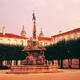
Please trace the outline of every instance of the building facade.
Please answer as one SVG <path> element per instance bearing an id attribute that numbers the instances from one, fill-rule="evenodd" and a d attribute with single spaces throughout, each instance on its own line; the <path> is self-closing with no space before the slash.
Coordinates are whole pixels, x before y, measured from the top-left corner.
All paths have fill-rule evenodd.
<path id="1" fill-rule="evenodd" d="M 63 33 L 62 32 L 56 35 L 52 36 L 52 44 L 55 44 L 60 41 L 65 40 L 65 41 L 70 40 L 74 40 L 80 38 L 80 28 L 76 28 L 78 29 L 74 29 Z"/>
<path id="2" fill-rule="evenodd" d="M 33 31 L 34 31 L 31 38 L 29 40 L 26 36 L 26 31 L 23 24 L 22 29 L 20 35 L 18 35 L 10 33 L 6 33 L 5 28 L 3 25 L 2 32 L 1 34 L 0 32 L 0 44 L 4 44 L 15 45 L 28 46 L 33 38 L 34 36 L 38 41 L 39 46 L 48 46 L 49 45 L 58 43 L 60 41 L 64 40 L 68 40 L 80 38 L 80 28 L 79 28 L 72 30 L 62 33 L 62 31 L 59 31 L 59 34 L 49 37 L 45 37 L 43 32 L 42 29 L 42 27 L 39 35 L 40 36 L 37 36 L 36 25 L 36 24 L 34 21 L 35 26 L 34 24 L 35 28 L 34 26 Z M 36 21 L 36 18 L 33 13 L 33 17 Z M 33 35 L 34 33 L 35 35 L 36 36 Z M 35 42 L 35 39 L 34 40 Z"/>
<path id="3" fill-rule="evenodd" d="M 41 46 L 49 46 L 49 45 L 58 43 L 59 41 L 66 40 L 66 41 L 69 40 L 76 39 L 80 38 L 80 28 L 78 28 L 76 29 L 62 33 L 60 30 L 59 34 L 49 37 L 45 37 L 43 33 L 42 28 L 39 35 L 38 37 L 37 35 L 37 39 L 39 43 L 37 43 Z M 26 36 L 26 30 L 24 29 L 24 25 L 22 28 L 21 35 L 22 36 L 10 33 L 6 33 L 5 31 L 5 27 L 3 27 L 2 32 L 1 34 L 0 32 L 0 44 L 4 44 L 13 45 L 25 46 L 29 46 L 28 45 L 31 41 L 31 37 L 29 40 Z"/>
<path id="4" fill-rule="evenodd" d="M 6 33 L 5 31 L 5 27 L 3 25 L 2 32 L 1 34 L 0 32 L 0 44 L 13 45 L 23 46 L 27 46 L 27 40 L 29 40 L 25 37 L 14 34 L 10 33 Z"/>

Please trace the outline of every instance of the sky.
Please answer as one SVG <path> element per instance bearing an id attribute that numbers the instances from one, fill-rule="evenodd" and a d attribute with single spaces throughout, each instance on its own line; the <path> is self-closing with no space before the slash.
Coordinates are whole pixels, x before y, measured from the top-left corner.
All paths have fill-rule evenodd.
<path id="1" fill-rule="evenodd" d="M 0 32 L 2 32 L 2 26 L 5 26 L 6 27 L 6 31 L 7 33 L 11 33 L 20 35 L 21 29 L 22 29 L 22 25 L 24 25 L 27 35 L 27 37 L 31 37 L 32 35 L 33 24 L 32 19 L 32 15 L 34 9 L 35 11 L 36 19 L 37 19 L 36 23 L 37 27 L 37 35 L 39 34 L 41 27 L 42 29 L 45 37 L 46 36 L 50 36 L 48 37 L 58 34 L 59 30 L 63 31 L 61 32 L 66 32 L 71 30 L 73 29 L 80 28 L 80 0 L 0 0 Z"/>

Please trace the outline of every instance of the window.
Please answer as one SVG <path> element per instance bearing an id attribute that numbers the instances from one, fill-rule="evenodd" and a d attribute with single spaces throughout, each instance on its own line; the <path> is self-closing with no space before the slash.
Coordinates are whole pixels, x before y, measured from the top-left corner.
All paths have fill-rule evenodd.
<path id="1" fill-rule="evenodd" d="M 42 42 L 40 42 L 40 47 L 42 47 Z"/>
<path id="2" fill-rule="evenodd" d="M 44 43 L 44 46 L 47 46 L 47 43 Z"/>

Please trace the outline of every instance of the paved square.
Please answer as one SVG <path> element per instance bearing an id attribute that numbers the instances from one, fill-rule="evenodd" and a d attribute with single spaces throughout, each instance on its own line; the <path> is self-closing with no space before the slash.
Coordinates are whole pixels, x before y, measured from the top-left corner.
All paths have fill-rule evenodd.
<path id="1" fill-rule="evenodd" d="M 80 70 L 63 70 L 63 72 L 49 73 L 45 73 L 31 74 L 5 74 L 5 71 L 0 71 L 0 80 L 80 80 Z"/>

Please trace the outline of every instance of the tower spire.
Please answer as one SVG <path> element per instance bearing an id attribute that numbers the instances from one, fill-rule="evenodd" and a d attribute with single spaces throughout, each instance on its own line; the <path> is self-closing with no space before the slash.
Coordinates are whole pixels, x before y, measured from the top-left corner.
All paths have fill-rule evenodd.
<path id="1" fill-rule="evenodd" d="M 22 25 L 22 27 L 21 36 L 26 37 L 26 32 L 24 28 L 24 25 Z"/>
<path id="2" fill-rule="evenodd" d="M 39 35 L 39 37 L 44 37 L 44 35 L 42 29 L 42 27 Z"/>

